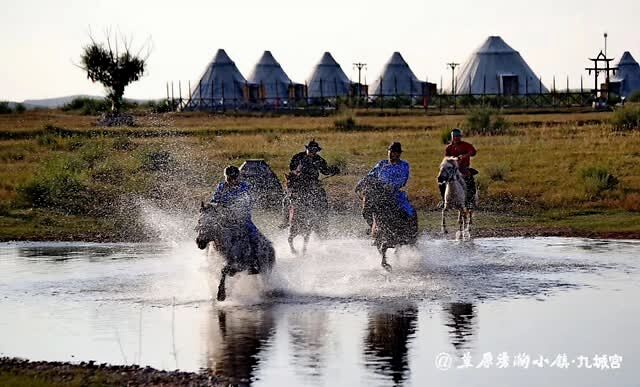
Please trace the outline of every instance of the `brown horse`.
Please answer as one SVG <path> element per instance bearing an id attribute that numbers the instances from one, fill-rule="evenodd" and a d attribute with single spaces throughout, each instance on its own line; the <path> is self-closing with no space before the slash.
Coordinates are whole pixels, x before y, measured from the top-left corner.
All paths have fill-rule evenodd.
<path id="1" fill-rule="evenodd" d="M 219 205 L 205 205 L 201 203 L 200 217 L 196 229 L 198 233 L 196 240 L 197 246 L 201 249 L 205 249 L 212 242 L 213 248 L 225 259 L 225 264 L 221 272 L 222 276 L 218 288 L 217 299 L 222 302 L 226 297 L 225 281 L 227 275 L 232 276 L 239 272 L 246 271 L 250 274 L 269 274 L 275 262 L 275 251 L 270 241 L 259 231 L 255 236 L 248 230 L 243 218 L 238 216 L 232 208 Z"/>
<path id="2" fill-rule="evenodd" d="M 396 248 L 403 245 L 415 245 L 418 234 L 418 223 L 416 215 L 412 216 L 407 215 L 406 212 L 397 205 L 394 193 L 388 190 L 384 184 L 374 177 L 367 176 L 359 182 L 356 188 L 356 192 L 362 200 L 363 216 L 370 222 L 371 230 L 371 234 L 374 240 L 374 244 L 382 256 L 381 266 L 391 272 L 391 265 L 387 264 L 386 251 L 391 248 Z"/>
<path id="3" fill-rule="evenodd" d="M 285 174 L 285 181 L 287 190 L 289 197 L 289 206 L 288 210 L 289 218 L 289 230 L 288 243 L 293 254 L 297 253 L 293 243 L 295 237 L 299 235 L 303 237 L 303 254 L 306 254 L 308 242 L 311 234 L 313 232 L 320 236 L 325 236 L 327 229 L 327 213 L 326 194 L 318 182 L 310 182 L 306 181 L 300 176 L 293 173 Z"/>

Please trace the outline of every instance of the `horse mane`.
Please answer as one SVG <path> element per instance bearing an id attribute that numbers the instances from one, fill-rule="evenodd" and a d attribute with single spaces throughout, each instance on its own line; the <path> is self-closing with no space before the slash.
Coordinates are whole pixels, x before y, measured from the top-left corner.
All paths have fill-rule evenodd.
<path id="1" fill-rule="evenodd" d="M 458 159 L 455 157 L 449 156 L 445 156 L 442 161 L 440 165 L 440 169 L 442 169 L 445 165 L 449 164 L 453 164 L 457 169 L 458 165 Z"/>

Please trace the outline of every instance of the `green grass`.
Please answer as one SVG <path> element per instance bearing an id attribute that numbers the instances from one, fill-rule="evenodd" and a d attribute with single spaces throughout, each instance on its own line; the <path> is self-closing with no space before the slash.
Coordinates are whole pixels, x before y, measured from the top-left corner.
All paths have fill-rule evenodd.
<path id="1" fill-rule="evenodd" d="M 434 208 L 439 199 L 435 178 L 444 150 L 443 137 L 453 127 L 464 123 L 465 115 L 450 116 L 412 115 L 382 116 L 363 111 L 350 111 L 343 117 L 305 117 L 209 116 L 202 114 L 170 114 L 161 116 L 162 125 L 158 126 L 144 117 L 138 117 L 143 125 L 132 128 L 95 128 L 90 117 L 52 111 L 0 116 L 0 214 L 14 214 L 3 220 L 9 228 L 0 239 L 19 238 L 21 232 L 33 238 L 66 234 L 63 229 L 78 230 L 69 224 L 60 225 L 61 234 L 33 231 L 34 227 L 19 231 L 20 222 L 39 223 L 16 215 L 34 207 L 34 200 L 22 195 L 20 189 L 34 182 L 43 183 L 54 196 L 47 206 L 35 205 L 57 214 L 67 213 L 88 199 L 87 209 L 95 208 L 97 203 L 106 203 L 107 209 L 123 196 L 153 200 L 165 205 L 188 207 L 190 201 L 205 197 L 221 177 L 221 171 L 228 164 L 239 165 L 247 158 L 264 158 L 281 179 L 292 155 L 304 149 L 303 145 L 313 138 L 320 142 L 327 160 L 340 166 L 343 174 L 324 181 L 333 208 L 352 211 L 358 204 L 352 192 L 354 185 L 377 161 L 386 157 L 386 148 L 391 141 L 403 142 L 403 158 L 411 162 L 411 178 L 408 185 L 410 199 L 421 212 Z M 640 131 L 616 132 L 609 123 L 610 113 L 573 113 L 567 114 L 504 115 L 516 132 L 504 135 L 466 137 L 479 151 L 472 164 L 479 172 L 481 210 L 490 213 L 543 215 L 555 211 L 599 210 L 605 214 L 626 213 L 633 215 L 640 211 Z M 77 213 L 99 228 L 112 217 L 108 210 L 100 214 L 84 211 Z M 527 221 L 500 219 L 486 226 L 502 228 L 527 226 Z M 83 194 L 76 198 L 61 186 L 72 181 Z M 346 129 L 335 121 L 353 117 L 357 130 Z M 554 226 L 543 218 L 538 219 L 544 227 Z M 580 218 L 572 216 L 572 221 L 581 222 Z M 606 176 L 615 176 L 616 184 Z M 69 175 L 74 179 L 57 179 Z M 122 210 L 117 204 L 112 211 Z"/>

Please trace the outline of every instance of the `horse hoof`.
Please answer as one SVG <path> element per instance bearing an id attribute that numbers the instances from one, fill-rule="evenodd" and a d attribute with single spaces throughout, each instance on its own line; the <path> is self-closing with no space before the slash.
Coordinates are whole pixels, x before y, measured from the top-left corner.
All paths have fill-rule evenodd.
<path id="1" fill-rule="evenodd" d="M 219 290 L 217 296 L 217 301 L 224 301 L 226 298 L 226 292 L 223 290 Z"/>
<path id="2" fill-rule="evenodd" d="M 388 272 L 392 272 L 392 266 L 385 262 L 381 264 L 384 269 Z"/>

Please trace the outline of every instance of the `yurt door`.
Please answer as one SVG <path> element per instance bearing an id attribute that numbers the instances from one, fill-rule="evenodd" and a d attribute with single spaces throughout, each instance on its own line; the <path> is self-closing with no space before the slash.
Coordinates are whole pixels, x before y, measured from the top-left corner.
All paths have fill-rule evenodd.
<path id="1" fill-rule="evenodd" d="M 519 95 L 519 83 L 517 75 L 502 75 L 501 78 L 503 94 L 508 96 L 513 95 Z"/>

